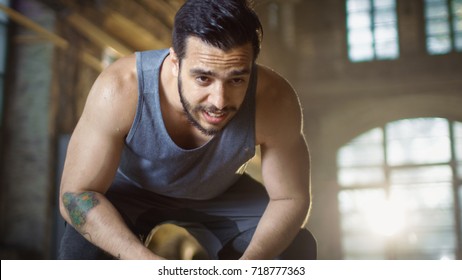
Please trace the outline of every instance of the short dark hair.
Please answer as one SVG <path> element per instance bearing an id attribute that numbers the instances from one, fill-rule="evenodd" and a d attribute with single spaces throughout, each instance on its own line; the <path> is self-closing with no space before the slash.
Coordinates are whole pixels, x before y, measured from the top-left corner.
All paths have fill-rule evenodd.
<path id="1" fill-rule="evenodd" d="M 194 36 L 211 45 L 226 51 L 232 48 L 242 46 L 250 42 L 253 49 L 253 59 L 256 60 L 260 51 L 260 48 L 263 35 L 263 29 L 260 21 L 248 0 L 187 0 L 184 5 L 180 8 L 175 17 L 175 21 L 173 31 L 173 48 L 180 60 L 186 56 L 186 41 L 190 36 Z"/>

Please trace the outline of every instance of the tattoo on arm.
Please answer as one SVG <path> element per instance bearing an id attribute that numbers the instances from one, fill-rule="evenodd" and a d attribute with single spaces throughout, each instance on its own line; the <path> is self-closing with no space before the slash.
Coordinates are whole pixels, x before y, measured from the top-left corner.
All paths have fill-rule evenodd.
<path id="1" fill-rule="evenodd" d="M 63 198 L 63 203 L 67 210 L 72 223 L 78 230 L 82 229 L 86 222 L 86 218 L 89 211 L 99 204 L 99 201 L 96 196 L 94 192 L 84 192 L 79 194 L 71 193 L 64 193 Z"/>

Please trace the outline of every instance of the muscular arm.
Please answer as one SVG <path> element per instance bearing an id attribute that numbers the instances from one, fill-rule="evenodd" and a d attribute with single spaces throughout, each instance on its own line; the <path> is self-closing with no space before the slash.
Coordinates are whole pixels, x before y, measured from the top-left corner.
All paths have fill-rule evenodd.
<path id="1" fill-rule="evenodd" d="M 61 184 L 60 195 L 60 211 L 65 220 L 84 236 L 88 240 L 105 251 L 117 258 L 128 259 L 141 259 L 157 257 L 144 247 L 140 240 L 130 231 L 117 211 L 104 195 L 112 182 L 119 162 L 124 143 L 124 139 L 132 123 L 136 109 L 137 96 L 136 77 L 134 70 L 134 57 L 123 59 L 113 64 L 99 76 L 91 90 L 84 110 L 69 143 Z"/>
<path id="2" fill-rule="evenodd" d="M 258 225 L 252 241 L 242 257 L 244 259 L 264 259 L 278 257 L 291 242 L 300 229 L 307 218 L 310 205 L 310 163 L 309 152 L 302 131 L 302 117 L 299 102 L 295 93 L 288 83 L 271 71 L 262 69 L 263 83 L 267 80 L 276 81 L 275 83 L 271 82 L 271 87 L 264 88 L 264 95 L 257 95 L 257 141 L 261 145 L 262 157 L 262 173 L 264 184 L 269 195 L 270 201 Z"/>

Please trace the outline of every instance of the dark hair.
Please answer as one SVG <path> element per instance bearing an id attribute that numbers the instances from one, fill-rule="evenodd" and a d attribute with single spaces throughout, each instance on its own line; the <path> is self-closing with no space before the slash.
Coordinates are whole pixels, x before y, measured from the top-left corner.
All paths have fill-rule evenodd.
<path id="1" fill-rule="evenodd" d="M 176 15 L 173 31 L 173 48 L 177 54 L 180 60 L 186 56 L 186 41 L 190 36 L 194 36 L 211 45 L 226 51 L 234 47 L 242 46 L 247 43 L 251 43 L 253 50 L 253 59 L 256 60 L 260 51 L 260 47 L 263 34 L 263 29 L 260 21 L 254 10 L 251 7 L 249 2 L 245 0 L 188 0 L 179 10 Z"/>

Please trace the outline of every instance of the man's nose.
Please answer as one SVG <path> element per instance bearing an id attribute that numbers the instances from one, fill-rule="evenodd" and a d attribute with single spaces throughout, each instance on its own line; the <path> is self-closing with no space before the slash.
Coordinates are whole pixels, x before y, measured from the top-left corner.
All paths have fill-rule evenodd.
<path id="1" fill-rule="evenodd" d="M 216 83 L 211 89 L 211 91 L 209 95 L 209 103 L 216 107 L 216 108 L 221 109 L 225 108 L 227 104 L 226 103 L 226 86 L 222 83 Z"/>

